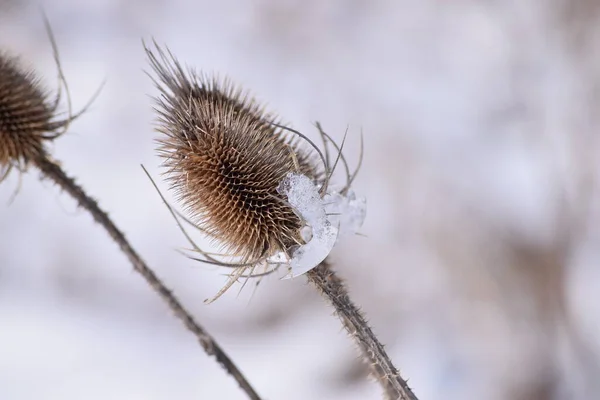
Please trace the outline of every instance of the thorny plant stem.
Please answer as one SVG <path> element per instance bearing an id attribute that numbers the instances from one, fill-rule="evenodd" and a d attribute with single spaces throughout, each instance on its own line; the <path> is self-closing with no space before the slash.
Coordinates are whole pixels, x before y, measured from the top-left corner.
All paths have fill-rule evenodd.
<path id="1" fill-rule="evenodd" d="M 251 400 L 260 400 L 259 396 L 241 372 L 217 343 L 193 318 L 176 297 L 162 282 L 158 276 L 150 269 L 129 243 L 122 232 L 118 229 L 106 213 L 97 205 L 96 201 L 89 197 L 79 185 L 63 171 L 60 166 L 43 155 L 36 160 L 37 166 L 45 176 L 52 180 L 68 193 L 85 209 L 92 215 L 96 222 L 106 229 L 108 233 L 126 255 L 136 271 L 140 273 L 153 290 L 166 302 L 172 311 L 196 337 L 206 353 L 215 357 L 217 361 L 237 382 Z"/>
<path id="2" fill-rule="evenodd" d="M 351 300 L 343 282 L 330 267 L 326 259 L 318 266 L 307 273 L 308 280 L 316 286 L 321 293 L 333 306 L 347 331 L 355 340 L 366 359 L 370 362 L 373 373 L 383 387 L 387 400 L 418 400 L 390 359 L 385 350 L 369 326 L 365 318 L 359 309 Z"/>

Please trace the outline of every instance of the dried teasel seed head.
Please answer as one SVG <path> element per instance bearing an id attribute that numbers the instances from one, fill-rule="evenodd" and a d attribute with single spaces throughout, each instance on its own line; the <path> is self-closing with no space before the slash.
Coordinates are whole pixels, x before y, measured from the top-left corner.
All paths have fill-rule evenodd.
<path id="1" fill-rule="evenodd" d="M 53 121 L 55 106 L 47 100 L 47 95 L 40 86 L 38 78 L 31 72 L 23 70 L 15 59 L 0 53 L 0 170 L 8 170 L 13 167 L 23 170 L 31 160 L 45 154 L 44 141 L 53 138 L 53 133 L 62 125 Z"/>
<path id="2" fill-rule="evenodd" d="M 99 94 L 103 86 L 101 85 L 85 106 L 75 114 L 72 113 L 71 102 L 68 85 L 61 66 L 57 45 L 48 19 L 43 15 L 44 23 L 52 49 L 53 55 L 58 72 L 59 85 L 53 99 L 47 91 L 42 88 L 39 80 L 33 72 L 20 66 L 16 59 L 0 52 L 0 182 L 6 177 L 12 168 L 16 168 L 22 171 L 33 161 L 40 161 L 47 158 L 46 144 L 65 133 L 71 123 L 85 113 Z M 58 113 L 57 109 L 61 102 L 62 90 L 66 93 L 67 110 L 65 114 Z"/>
<path id="3" fill-rule="evenodd" d="M 298 172 L 317 180 L 320 174 L 309 153 L 301 148 L 298 138 L 275 125 L 275 117 L 267 113 L 250 97 L 227 82 L 204 77 L 191 70 L 184 70 L 173 56 L 156 45 L 156 55 L 146 47 L 150 63 L 157 76 L 155 82 L 160 91 L 156 109 L 159 115 L 157 131 L 164 135 L 158 140 L 158 150 L 170 182 L 187 211 L 197 225 L 222 244 L 227 255 L 238 257 L 243 263 L 251 263 L 274 255 L 281 251 L 289 253 L 291 248 L 303 243 L 301 232 L 304 223 L 278 192 L 279 185 L 290 172 Z"/>

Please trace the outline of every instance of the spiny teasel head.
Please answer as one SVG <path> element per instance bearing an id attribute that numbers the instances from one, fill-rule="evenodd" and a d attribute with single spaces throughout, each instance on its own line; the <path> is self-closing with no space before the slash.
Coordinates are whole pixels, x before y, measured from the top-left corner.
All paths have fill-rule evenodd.
<path id="1" fill-rule="evenodd" d="M 6 177 L 12 168 L 22 171 L 32 162 L 47 160 L 47 144 L 65 133 L 71 123 L 85 113 L 99 94 L 103 86 L 102 84 L 86 105 L 76 113 L 72 113 L 71 103 L 68 85 L 61 66 L 58 49 L 48 18 L 43 14 L 44 23 L 58 72 L 58 80 L 59 84 L 55 94 L 52 99 L 48 90 L 43 89 L 39 79 L 34 72 L 22 67 L 16 59 L 0 51 L 0 182 Z M 57 112 L 62 97 L 63 89 L 66 96 L 66 113 Z"/>
<path id="2" fill-rule="evenodd" d="M 21 68 L 16 60 L 4 54 L 0 54 L 0 171 L 7 172 L 13 167 L 23 170 L 31 160 L 45 155 L 45 141 L 55 138 L 57 131 L 64 123 L 54 121 L 54 116 L 56 105 L 49 102 L 47 93 L 41 88 L 38 78 L 31 72 Z"/>
<path id="3" fill-rule="evenodd" d="M 298 138 L 279 127 L 274 116 L 266 112 L 253 99 L 227 82 L 208 78 L 189 70 L 184 70 L 173 56 L 156 46 L 156 54 L 146 47 L 150 63 L 156 76 L 154 80 L 160 91 L 156 109 L 159 115 L 157 129 L 163 136 L 158 140 L 160 153 L 170 183 L 194 222 L 222 245 L 227 255 L 236 257 L 243 263 L 254 263 L 281 252 L 289 253 L 290 248 L 304 243 L 300 233 L 303 223 L 295 211 L 280 195 L 277 189 L 289 173 L 297 172 L 316 180 L 322 176 L 309 153 L 301 148 Z"/>

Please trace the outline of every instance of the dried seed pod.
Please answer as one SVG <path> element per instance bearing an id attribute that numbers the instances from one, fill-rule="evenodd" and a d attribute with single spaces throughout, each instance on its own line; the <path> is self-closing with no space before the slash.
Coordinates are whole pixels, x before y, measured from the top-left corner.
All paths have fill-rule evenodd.
<path id="1" fill-rule="evenodd" d="M 11 168 L 15 167 L 20 170 L 25 169 L 31 160 L 45 155 L 45 141 L 55 138 L 58 130 L 65 125 L 64 121 L 54 122 L 54 116 L 57 101 L 53 104 L 48 101 L 48 95 L 41 87 L 38 79 L 32 72 L 23 70 L 15 59 L 0 53 L 0 170 L 4 171 L 3 175 L 7 174 Z"/>
<path id="2" fill-rule="evenodd" d="M 58 87 L 52 100 L 48 91 L 42 88 L 39 78 L 31 71 L 21 67 L 16 59 L 0 52 L 0 183 L 14 167 L 23 172 L 31 162 L 37 163 L 48 160 L 46 145 L 66 132 L 70 124 L 86 112 L 102 89 L 103 83 L 82 109 L 76 113 L 72 113 L 71 101 L 68 85 L 61 66 L 58 49 L 48 18 L 43 14 L 44 23 L 52 49 L 53 56 L 58 72 Z M 57 113 L 61 98 L 63 89 L 66 95 L 66 113 Z"/>
<path id="3" fill-rule="evenodd" d="M 319 128 L 326 150 L 328 143 L 339 151 L 334 163 L 310 142 L 321 158 L 324 170 L 319 172 L 318 167 L 285 130 L 252 99 L 226 82 L 207 79 L 191 71 L 185 71 L 173 56 L 156 46 L 157 56 L 146 47 L 150 63 L 157 76 L 155 83 L 160 91 L 156 109 L 159 115 L 157 130 L 163 134 L 159 141 L 159 149 L 170 182 L 198 228 L 222 243 L 229 255 L 239 257 L 241 262 L 227 265 L 236 267 L 228 282 L 209 302 L 217 300 L 238 278 L 263 275 L 254 274 L 255 265 L 269 264 L 269 258 L 284 253 L 289 257 L 283 263 L 298 262 L 300 270 L 334 307 L 348 333 L 352 335 L 385 391 L 387 399 L 417 400 L 399 373 L 357 306 L 352 302 L 343 282 L 333 271 L 325 259 L 338 237 L 326 232 L 331 226 L 325 200 L 328 195 L 336 211 L 346 218 L 343 222 L 354 230 L 361 226 L 365 213 L 364 201 L 357 201 L 350 189 L 358 170 L 351 174 L 341 147 Z M 346 168 L 346 184 L 340 192 L 328 191 L 328 183 L 339 160 Z M 202 256 L 199 260 L 224 265 L 195 245 L 179 221 L 179 216 L 160 194 L 188 240 Z M 324 235 L 334 243 L 304 239 L 301 229 L 310 219 L 323 230 L 313 229 L 313 236 Z M 300 133 L 293 131 L 296 136 L 308 140 Z M 290 251 L 299 244 L 299 251 Z"/>
<path id="4" fill-rule="evenodd" d="M 161 93 L 157 101 L 158 123 L 156 129 L 164 135 L 159 140 L 159 154 L 163 157 L 169 181 L 194 222 L 210 236 L 221 243 L 227 255 L 235 257 L 242 263 L 253 264 L 281 252 L 289 253 L 293 247 L 304 243 L 301 234 L 302 220 L 277 190 L 279 185 L 290 172 L 299 172 L 316 180 L 322 175 L 308 153 L 300 147 L 297 136 L 293 136 L 276 124 L 276 118 L 258 105 L 256 101 L 227 82 L 207 78 L 189 70 L 184 70 L 174 57 L 157 47 L 157 55 L 146 49 L 152 67 L 157 76 L 155 82 Z"/>

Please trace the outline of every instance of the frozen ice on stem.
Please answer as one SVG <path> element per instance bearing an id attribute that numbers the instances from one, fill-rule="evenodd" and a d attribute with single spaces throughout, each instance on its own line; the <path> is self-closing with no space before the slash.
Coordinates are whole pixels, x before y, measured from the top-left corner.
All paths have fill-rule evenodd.
<path id="1" fill-rule="evenodd" d="M 334 247 L 337 238 L 338 230 L 328 219 L 323 200 L 320 196 L 318 188 L 311 179 L 302 174 L 290 173 L 281 183 L 279 189 L 280 193 L 286 196 L 289 203 L 312 230 L 311 235 L 307 235 L 309 239 L 306 244 L 298 247 L 293 253 L 289 263 L 290 273 L 284 278 L 292 278 L 304 274 L 315 267 L 324 260 Z"/>
<path id="2" fill-rule="evenodd" d="M 322 199 L 319 192 L 319 187 L 307 176 L 291 172 L 281 183 L 278 190 L 281 194 L 286 196 L 288 202 L 311 230 L 309 234 L 303 236 L 307 243 L 295 249 L 289 262 L 290 271 L 283 279 L 292 278 L 304 274 L 318 265 L 327 257 L 333 248 L 339 236 L 345 236 L 356 233 L 363 223 L 366 213 L 366 198 L 356 198 L 354 193 L 350 192 L 345 196 L 335 192 L 327 193 Z"/>

